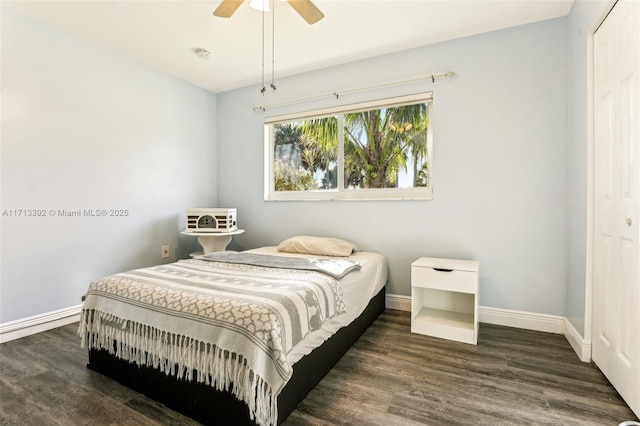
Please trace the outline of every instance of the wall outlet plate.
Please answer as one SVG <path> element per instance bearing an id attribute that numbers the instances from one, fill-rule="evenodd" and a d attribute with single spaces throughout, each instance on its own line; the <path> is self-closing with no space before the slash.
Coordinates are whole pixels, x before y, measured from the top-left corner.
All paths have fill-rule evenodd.
<path id="1" fill-rule="evenodd" d="M 161 254 L 162 258 L 169 258 L 170 254 L 170 246 L 168 245 L 166 245 L 161 247 Z"/>

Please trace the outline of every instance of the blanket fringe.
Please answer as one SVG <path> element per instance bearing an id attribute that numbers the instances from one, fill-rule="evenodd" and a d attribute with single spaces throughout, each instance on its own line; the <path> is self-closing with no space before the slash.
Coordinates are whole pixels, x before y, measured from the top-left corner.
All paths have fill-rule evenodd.
<path id="1" fill-rule="evenodd" d="M 260 425 L 275 425 L 277 421 L 277 399 L 270 386 L 249 367 L 245 359 L 240 355 L 220 348 L 215 345 L 185 336 L 166 332 L 147 325 L 119 318 L 113 315 L 92 309 L 82 309 L 79 331 L 82 348 L 107 350 L 110 354 L 129 362 L 154 368 L 172 376 L 190 381 L 194 379 L 193 371 L 197 371 L 197 381 L 211 386 L 220 391 L 229 391 L 233 383 L 233 395 L 246 403 L 249 408 L 250 418 Z"/>

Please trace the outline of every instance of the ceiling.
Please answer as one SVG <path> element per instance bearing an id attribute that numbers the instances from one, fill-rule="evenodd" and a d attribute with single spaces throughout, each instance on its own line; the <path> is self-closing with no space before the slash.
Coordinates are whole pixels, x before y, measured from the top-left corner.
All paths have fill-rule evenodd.
<path id="1" fill-rule="evenodd" d="M 219 92 L 262 82 L 263 14 L 249 7 L 249 0 L 245 1 L 230 19 L 217 18 L 212 13 L 221 1 L 153 1 L 149 0 L 127 1 L 32 1 L 18 0 L 4 3 L 19 11 L 79 36 L 88 39 L 140 62 L 214 92 Z M 272 22 L 275 22 L 273 63 L 276 78 L 452 39 L 568 15 L 574 0 L 314 0 L 315 5 L 326 15 L 324 19 L 313 25 L 307 24 L 286 2 L 272 0 L 272 12 L 264 15 L 265 32 L 264 65 L 267 82 L 272 78 Z M 194 54 L 198 48 L 210 51 L 210 59 L 203 59 Z"/>

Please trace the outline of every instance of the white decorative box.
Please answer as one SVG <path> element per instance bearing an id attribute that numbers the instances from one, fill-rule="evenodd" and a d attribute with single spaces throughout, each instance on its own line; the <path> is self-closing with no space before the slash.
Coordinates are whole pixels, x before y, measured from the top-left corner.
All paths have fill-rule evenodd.
<path id="1" fill-rule="evenodd" d="M 202 233 L 205 232 L 221 232 L 219 233 L 237 231 L 237 210 L 234 208 L 193 208 L 186 210 L 186 232 Z"/>

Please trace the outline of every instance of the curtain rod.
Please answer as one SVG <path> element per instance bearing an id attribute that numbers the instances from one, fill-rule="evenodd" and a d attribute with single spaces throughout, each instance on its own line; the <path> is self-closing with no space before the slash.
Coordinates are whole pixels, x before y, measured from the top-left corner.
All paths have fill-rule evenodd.
<path id="1" fill-rule="evenodd" d="M 433 74 L 428 76 L 405 80 L 395 81 L 382 84 L 345 90 L 309 97 L 296 99 L 268 105 L 254 106 L 252 111 L 266 111 L 267 109 L 300 103 L 302 102 L 316 100 L 325 98 L 334 97 L 338 100 L 341 95 L 366 91 L 386 87 L 402 85 L 422 81 L 426 81 L 430 80 L 434 84 L 436 79 L 447 78 L 451 78 L 455 76 L 455 72 L 449 70 L 448 72 L 439 74 Z"/>

